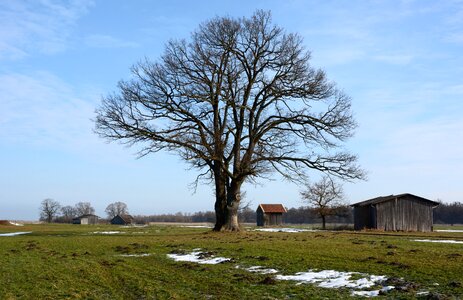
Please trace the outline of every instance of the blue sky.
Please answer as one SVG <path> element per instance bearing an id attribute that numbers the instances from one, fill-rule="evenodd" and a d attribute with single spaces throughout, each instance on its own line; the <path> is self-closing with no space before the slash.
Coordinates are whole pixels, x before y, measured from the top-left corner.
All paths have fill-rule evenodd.
<path id="1" fill-rule="evenodd" d="M 297 32 L 304 37 L 306 47 L 312 51 L 312 64 L 325 70 L 330 78 L 352 98 L 353 108 L 359 126 L 355 137 L 349 141 L 347 147 L 360 156 L 360 163 L 368 172 L 368 181 L 344 184 L 347 200 L 352 203 L 376 196 L 410 192 L 433 200 L 440 199 L 446 202 L 463 201 L 463 117 L 463 0 L 428 1 L 424 0 L 382 1 L 252 1 L 129 1 L 50 1 L 3 0 L 0 6 L 0 219 L 37 220 L 40 200 L 51 197 L 66 206 L 81 201 L 91 202 L 99 215 L 104 216 L 105 206 L 116 201 L 126 202 L 132 214 L 150 214 L 213 210 L 213 196 L 211 186 L 200 186 L 195 194 L 189 186 L 198 175 L 173 155 L 162 153 L 136 160 L 135 150 L 115 143 L 108 144 L 92 133 L 94 112 L 102 96 L 115 91 L 118 80 L 128 78 L 130 66 L 145 57 L 155 59 L 159 57 L 166 42 L 172 38 L 186 38 L 202 22 L 215 16 L 249 16 L 257 9 L 272 10 L 274 22 L 290 32 Z M 259 186 L 245 185 L 246 199 L 255 206 L 259 203 L 282 203 L 288 207 L 303 205 L 299 196 L 300 187 L 275 177 L 273 181 L 262 181 Z M 314 173 L 312 179 L 317 180 L 318 174 Z"/>

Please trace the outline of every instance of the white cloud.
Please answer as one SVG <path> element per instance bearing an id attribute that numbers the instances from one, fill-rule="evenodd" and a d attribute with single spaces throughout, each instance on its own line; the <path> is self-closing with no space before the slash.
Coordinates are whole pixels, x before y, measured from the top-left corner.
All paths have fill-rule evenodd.
<path id="1" fill-rule="evenodd" d="M 86 38 L 85 41 L 86 45 L 90 47 L 101 48 L 123 48 L 127 47 L 132 48 L 141 46 L 137 43 L 118 39 L 109 35 L 100 35 L 94 34 L 96 35 L 91 35 Z"/>
<path id="2" fill-rule="evenodd" d="M 58 78 L 47 72 L 37 72 L 31 75 L 17 74 L 6 74 L 0 75 L 0 94 L 2 94 L 0 116 L 0 138 L 3 143 L 30 145 L 53 145 L 62 147 L 78 145 L 81 141 L 91 140 L 91 131 L 92 125 L 90 120 L 94 110 L 94 103 L 82 99 L 74 95 L 73 90 L 65 83 Z"/>
<path id="3" fill-rule="evenodd" d="M 56 3 L 48 0 L 36 1 L 23 1 L 7 0 L 0 2 L 0 59 L 17 59 L 22 58 L 34 52 L 38 52 L 48 54 L 59 52 L 66 48 L 66 42 L 74 25 L 79 17 L 86 12 L 88 7 L 92 5 L 92 0 L 78 0 Z"/>
<path id="4" fill-rule="evenodd" d="M 413 55 L 400 54 L 397 54 L 393 55 L 378 55 L 373 57 L 373 59 L 384 62 L 392 64 L 401 65 L 405 65 L 411 63 L 413 59 Z"/>
<path id="5" fill-rule="evenodd" d="M 328 49 L 319 49 L 312 51 L 313 62 L 314 61 L 316 65 L 324 66 L 341 65 L 346 64 L 363 59 L 365 58 L 366 54 L 360 47 L 353 46 L 346 47 L 335 47 Z"/>

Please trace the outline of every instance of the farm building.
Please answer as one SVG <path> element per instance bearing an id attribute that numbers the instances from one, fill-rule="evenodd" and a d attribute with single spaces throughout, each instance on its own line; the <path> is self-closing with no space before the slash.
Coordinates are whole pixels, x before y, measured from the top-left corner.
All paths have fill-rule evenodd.
<path id="1" fill-rule="evenodd" d="M 72 223 L 74 224 L 91 225 L 98 224 L 99 217 L 95 215 L 91 214 L 86 214 L 72 219 Z"/>
<path id="2" fill-rule="evenodd" d="M 287 213 L 285 207 L 281 204 L 260 204 L 257 209 L 256 211 L 257 215 L 257 226 L 280 225 L 283 223 L 283 213 Z"/>
<path id="3" fill-rule="evenodd" d="M 128 225 L 132 224 L 133 220 L 133 218 L 131 215 L 125 214 L 123 215 L 117 215 L 111 219 L 110 223 L 116 225 Z"/>
<path id="4" fill-rule="evenodd" d="M 379 197 L 353 204 L 354 212 L 354 230 L 369 229 L 376 229 L 388 231 L 415 231 L 428 232 L 433 230 L 433 209 L 440 203 L 411 194 L 405 193 L 405 194 L 385 196 Z"/>

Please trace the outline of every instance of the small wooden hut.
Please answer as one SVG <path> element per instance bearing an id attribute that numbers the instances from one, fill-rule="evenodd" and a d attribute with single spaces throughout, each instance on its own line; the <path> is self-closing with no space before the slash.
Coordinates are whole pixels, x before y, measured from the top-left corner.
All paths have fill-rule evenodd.
<path id="1" fill-rule="evenodd" d="M 283 223 L 283 213 L 287 212 L 285 208 L 282 204 L 260 204 L 257 209 L 256 211 L 257 217 L 257 226 L 280 225 Z"/>
<path id="2" fill-rule="evenodd" d="M 383 196 L 356 203 L 352 205 L 354 209 L 354 230 L 371 229 L 375 229 L 387 231 L 415 231 L 428 232 L 433 230 L 433 209 L 440 203 L 411 194 L 406 193 L 398 195 Z"/>
<path id="3" fill-rule="evenodd" d="M 98 224 L 99 218 L 99 217 L 93 214 L 86 214 L 75 218 L 73 218 L 72 223 L 74 224 L 89 225 L 93 225 Z"/>
<path id="4" fill-rule="evenodd" d="M 122 214 L 124 215 L 117 215 L 111 219 L 110 223 L 116 225 L 129 225 L 133 223 L 133 218 L 132 216 L 127 214 Z"/>

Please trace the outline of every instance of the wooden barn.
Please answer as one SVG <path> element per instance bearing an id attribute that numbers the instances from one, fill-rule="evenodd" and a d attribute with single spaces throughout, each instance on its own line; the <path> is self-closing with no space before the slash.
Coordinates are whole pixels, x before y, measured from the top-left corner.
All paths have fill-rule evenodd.
<path id="1" fill-rule="evenodd" d="M 412 231 L 429 232 L 433 230 L 433 209 L 440 203 L 411 194 L 405 193 L 405 194 L 385 196 L 379 197 L 353 204 L 354 212 L 354 230 L 371 229 L 375 229 L 387 231 Z"/>
<path id="2" fill-rule="evenodd" d="M 133 218 L 132 216 L 127 214 L 122 214 L 124 215 L 117 215 L 111 219 L 110 223 L 116 225 L 129 225 L 133 223 Z"/>
<path id="3" fill-rule="evenodd" d="M 91 214 L 86 214 L 72 219 L 72 223 L 74 224 L 89 225 L 93 225 L 98 224 L 99 218 L 98 216 Z"/>
<path id="4" fill-rule="evenodd" d="M 257 215 L 257 226 L 280 225 L 283 223 L 283 213 L 287 212 L 285 208 L 282 204 L 260 204 L 257 209 L 256 211 Z"/>

